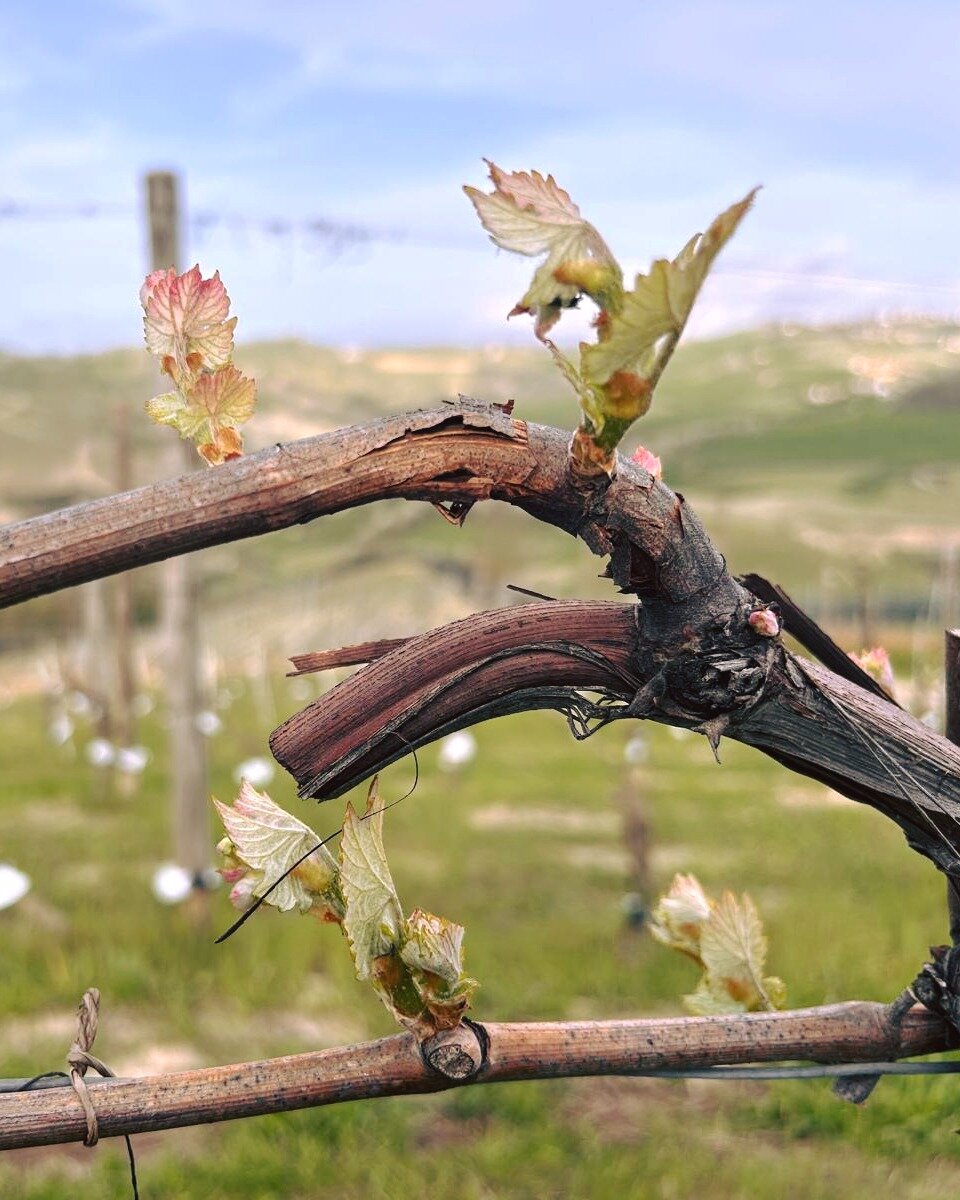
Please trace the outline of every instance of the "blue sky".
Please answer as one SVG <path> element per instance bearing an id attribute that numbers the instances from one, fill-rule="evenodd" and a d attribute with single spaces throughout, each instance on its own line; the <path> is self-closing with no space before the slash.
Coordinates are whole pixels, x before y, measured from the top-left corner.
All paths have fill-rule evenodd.
<path id="1" fill-rule="evenodd" d="M 530 264 L 498 253 L 485 241 L 459 185 L 483 181 L 483 155 L 509 168 L 535 167 L 555 174 L 631 270 L 676 249 L 722 207 L 762 181 L 758 204 L 707 287 L 692 331 L 702 335 L 776 319 L 831 321 L 907 310 L 955 315 L 960 311 L 959 4 L 658 2 L 441 4 L 216 0 L 132 0 L 32 3 L 8 0 L 0 13 L 0 256 L 8 284 L 0 295 L 0 348 L 68 352 L 135 343 L 139 336 L 137 289 L 146 265 L 137 179 L 145 169 L 170 166 L 183 172 L 189 213 L 218 215 L 218 224 L 189 227 L 187 255 L 209 271 L 219 266 L 233 298 L 241 339 L 291 335 L 342 345 L 526 342 L 531 331 L 503 317 L 523 290 Z M 301 230 L 270 232 L 272 220 L 302 223 L 318 217 L 403 236 L 334 248 Z M 63 210 L 88 202 L 107 209 L 94 220 L 68 219 Z M 10 200 L 47 212 L 40 218 L 2 216 Z"/>

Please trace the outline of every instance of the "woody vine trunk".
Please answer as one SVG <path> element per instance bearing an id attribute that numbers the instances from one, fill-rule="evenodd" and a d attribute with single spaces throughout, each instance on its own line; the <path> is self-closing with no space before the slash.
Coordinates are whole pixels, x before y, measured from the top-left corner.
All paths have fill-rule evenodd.
<path id="1" fill-rule="evenodd" d="M 640 717 L 701 730 L 716 744 L 721 735 L 738 739 L 880 811 L 900 825 L 912 846 L 950 874 L 960 870 L 960 750 L 886 700 L 787 651 L 778 638 L 762 637 L 747 620 L 760 601 L 732 577 L 689 504 L 642 470 L 622 462 L 613 481 L 572 477 L 566 432 L 515 420 L 501 410 L 464 400 L 280 446 L 217 468 L 8 526 L 0 534 L 0 607 L 177 554 L 254 535 L 381 499 L 400 498 L 450 506 L 456 520 L 477 500 L 501 499 L 582 540 L 607 562 L 611 583 L 636 600 L 621 607 L 572 601 L 565 609 L 548 603 L 472 621 L 394 648 L 275 731 L 272 748 L 307 793 L 325 797 L 344 789 L 352 763 L 367 774 L 405 750 L 459 724 L 523 707 L 557 707 L 576 720 Z M 362 704 L 367 713 L 385 713 L 392 675 L 400 666 L 416 679 L 419 666 L 430 667 L 431 688 L 392 698 L 389 716 L 374 718 L 325 748 L 325 732 Z M 586 687 L 601 692 L 600 707 L 579 691 Z M 518 634 L 515 612 L 527 614 Z"/>

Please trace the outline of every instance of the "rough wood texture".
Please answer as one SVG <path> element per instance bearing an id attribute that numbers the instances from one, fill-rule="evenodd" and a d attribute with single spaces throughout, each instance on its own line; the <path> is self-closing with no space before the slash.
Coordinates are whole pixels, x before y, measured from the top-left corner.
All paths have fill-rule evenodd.
<path id="1" fill-rule="evenodd" d="M 475 1026 L 484 1057 L 478 1072 L 457 1073 L 465 1065 L 456 1054 L 439 1055 L 444 1064 L 454 1063 L 454 1078 L 435 1069 L 412 1035 L 402 1034 L 367 1043 L 277 1059 L 129 1080 L 108 1080 L 91 1087 L 101 1138 L 167 1129 L 374 1097 L 434 1092 L 457 1085 L 592 1075 L 628 1075 L 647 1070 L 790 1060 L 862 1062 L 888 1060 L 941 1051 L 954 1043 L 941 1020 L 920 1008 L 908 1013 L 899 1029 L 883 1005 L 857 1002 L 789 1012 L 716 1017 L 586 1022 L 487 1024 Z M 0 1095 L 0 1149 L 83 1141 L 87 1126 L 77 1097 L 66 1087 Z M 466 1058 L 477 1058 L 473 1042 L 461 1046 Z"/>
<path id="2" fill-rule="evenodd" d="M 945 669 L 944 673 L 945 737 L 954 744 L 960 745 L 960 630 L 945 630 Z M 947 895 L 950 937 L 953 945 L 960 945 L 960 874 L 952 873 L 947 876 Z"/>
<path id="3" fill-rule="evenodd" d="M 281 446 L 211 470 L 13 525 L 0 532 L 0 606 L 144 563 L 249 536 L 379 499 L 397 498 L 466 504 L 489 498 L 508 501 L 537 518 L 583 538 L 595 553 L 608 557 L 611 582 L 641 599 L 630 667 L 643 686 L 630 700 L 629 714 L 703 730 L 715 742 L 722 733 L 752 744 L 792 767 L 884 812 L 903 827 L 912 845 L 948 871 L 960 869 L 960 750 L 887 702 L 787 654 L 777 639 L 761 638 L 747 622 L 757 600 L 728 574 L 721 556 L 684 500 L 637 467 L 623 463 L 616 478 L 585 488 L 570 476 L 567 433 L 511 419 L 502 411 L 465 401 Z M 562 706 L 570 696 L 550 673 L 551 690 L 542 683 L 542 661 L 521 656 L 511 667 L 517 706 Z M 308 791 L 327 766 L 314 760 L 300 782 Z M 352 693 L 343 691 L 322 713 L 329 720 Z M 381 739 L 381 758 L 369 756 L 365 768 L 373 770 L 387 753 L 387 739 Z M 498 710 L 495 703 L 473 709 L 475 719 Z M 622 679 L 612 689 L 628 695 Z M 366 671 L 391 662 L 389 654 Z"/>
<path id="4" fill-rule="evenodd" d="M 309 652 L 292 656 L 290 660 L 294 668 L 287 676 L 295 676 L 366 663 L 381 657 L 405 643 L 409 639 L 403 638 L 380 639 L 325 651 Z"/>
<path id="5" fill-rule="evenodd" d="M 422 636 L 405 640 L 283 724 L 271 737 L 270 747 L 279 762 L 300 782 L 302 795 L 336 796 L 422 743 L 488 715 L 486 706 L 499 699 L 511 704 L 519 691 L 532 689 L 577 687 L 602 688 L 612 684 L 632 695 L 641 684 L 630 663 L 636 639 L 637 606 L 611 602 L 550 601 L 477 614 Z"/>
<path id="6" fill-rule="evenodd" d="M 891 702 L 896 703 L 893 697 L 837 644 L 830 635 L 809 616 L 789 595 L 782 587 L 753 572 L 739 577 L 739 581 L 753 594 L 765 601 L 776 603 L 779 609 L 782 627 L 822 663 L 837 674 Z"/>

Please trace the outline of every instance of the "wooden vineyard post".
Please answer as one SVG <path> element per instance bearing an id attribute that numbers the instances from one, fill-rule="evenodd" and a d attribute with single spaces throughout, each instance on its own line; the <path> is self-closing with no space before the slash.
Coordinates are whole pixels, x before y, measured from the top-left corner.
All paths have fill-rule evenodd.
<path id="1" fill-rule="evenodd" d="M 199 884 L 210 864 L 211 836 L 205 743 L 196 723 L 201 706 L 196 562 L 193 557 L 185 554 L 164 563 L 161 601 L 170 742 L 170 768 L 174 859 Z M 146 176 L 146 196 L 152 270 L 180 266 L 180 205 L 178 177 L 170 172 L 153 172 Z M 192 443 L 181 440 L 175 443 L 174 474 L 195 471 L 198 461 Z M 201 887 L 195 886 L 196 897 L 201 896 Z"/>
<path id="2" fill-rule="evenodd" d="M 135 723 L 134 706 L 136 691 L 136 678 L 134 664 L 134 615 L 133 574 L 127 571 L 115 579 L 114 604 L 116 681 L 115 698 L 116 706 L 114 734 L 117 751 L 132 747 L 135 740 Z M 132 447 L 129 405 L 123 403 L 117 407 L 115 415 L 116 458 L 115 475 L 117 490 L 121 492 L 129 490 L 133 485 Z M 117 785 L 122 793 L 131 793 L 136 788 L 136 776 L 128 773 L 119 775 Z"/>

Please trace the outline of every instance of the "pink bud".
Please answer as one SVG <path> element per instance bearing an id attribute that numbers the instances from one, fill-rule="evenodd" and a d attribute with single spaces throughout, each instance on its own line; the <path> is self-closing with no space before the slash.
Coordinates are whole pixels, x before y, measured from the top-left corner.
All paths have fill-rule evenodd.
<path id="1" fill-rule="evenodd" d="M 766 637 L 776 637 L 780 632 L 780 626 L 777 616 L 771 608 L 759 608 L 750 613 L 748 620 L 751 627 L 759 634 Z"/>
<path id="2" fill-rule="evenodd" d="M 233 884 L 245 877 L 248 873 L 249 868 L 243 865 L 232 867 L 224 867 L 218 868 L 218 872 L 226 883 Z"/>
<path id="3" fill-rule="evenodd" d="M 657 480 L 662 479 L 662 466 L 661 459 L 644 446 L 639 446 L 629 460 L 644 469 Z"/>
<path id="4" fill-rule="evenodd" d="M 229 895 L 230 902 L 233 907 L 240 910 L 244 910 L 250 907 L 254 900 L 254 891 L 263 878 L 248 874 L 234 885 Z"/>

